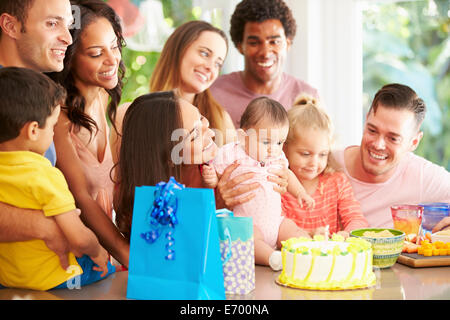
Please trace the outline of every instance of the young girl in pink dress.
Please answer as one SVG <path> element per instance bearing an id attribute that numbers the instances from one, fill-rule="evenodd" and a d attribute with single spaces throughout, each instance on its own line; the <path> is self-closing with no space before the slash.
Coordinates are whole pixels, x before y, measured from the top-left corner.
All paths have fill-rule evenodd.
<path id="1" fill-rule="evenodd" d="M 274 250 L 281 247 L 281 241 L 294 237 L 305 236 L 309 237 L 307 233 L 297 227 L 293 221 L 282 216 L 280 194 L 273 189 L 274 184 L 267 180 L 268 172 L 271 168 L 287 165 L 287 160 L 282 149 L 289 130 L 287 114 L 283 106 L 277 102 L 266 97 L 262 97 L 252 100 L 242 116 L 240 123 L 241 127 L 238 131 L 239 141 L 228 144 L 219 149 L 215 159 L 208 165 L 203 166 L 202 174 L 206 185 L 212 188 L 217 186 L 218 176 L 222 176 L 224 169 L 237 160 L 240 166 L 233 171 L 231 178 L 247 172 L 255 173 L 254 177 L 245 183 L 259 182 L 260 187 L 254 191 L 255 197 L 251 200 L 234 207 L 233 211 L 236 216 L 252 217 L 254 226 L 255 260 L 256 264 L 269 265 L 275 270 L 279 270 L 281 266 L 281 258 L 280 251 Z M 299 206 L 313 207 L 313 201 L 291 171 L 288 180 L 288 190 Z"/>
<path id="2" fill-rule="evenodd" d="M 319 108 L 317 99 L 307 96 L 300 96 L 288 112 L 289 123 L 290 129 L 284 150 L 289 161 L 290 168 L 305 188 L 307 192 L 314 200 L 315 204 L 314 208 L 306 208 L 299 205 L 296 198 L 286 192 L 282 197 L 282 206 L 284 215 L 295 222 L 299 227 L 309 232 L 311 236 L 328 232 L 330 234 L 337 233 L 345 237 L 349 237 L 349 232 L 354 229 L 367 227 L 368 223 L 361 211 L 360 204 L 355 200 L 351 185 L 344 173 L 334 171 L 330 165 L 330 151 L 332 139 L 332 124 L 327 114 Z"/>

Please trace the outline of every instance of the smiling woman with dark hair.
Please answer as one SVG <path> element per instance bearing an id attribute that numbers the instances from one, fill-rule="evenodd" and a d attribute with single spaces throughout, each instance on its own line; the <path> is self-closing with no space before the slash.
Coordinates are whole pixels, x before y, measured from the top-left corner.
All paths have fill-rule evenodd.
<path id="1" fill-rule="evenodd" d="M 202 116 L 197 108 L 185 100 L 177 97 L 172 90 L 147 94 L 139 97 L 129 106 L 123 120 L 123 132 L 118 164 L 117 185 L 114 196 L 115 209 L 117 214 L 117 225 L 129 242 L 130 236 L 135 186 L 154 185 L 162 181 L 168 181 L 171 176 L 188 187 L 204 187 L 200 173 L 199 166 L 213 159 L 218 148 L 213 141 L 214 134 L 209 127 L 209 122 Z M 174 141 L 174 133 L 178 132 L 179 140 Z"/>
<path id="2" fill-rule="evenodd" d="M 112 210 L 114 184 L 111 178 L 113 163 L 109 140 L 109 130 L 106 113 L 113 124 L 122 89 L 122 80 L 125 70 L 121 57 L 121 51 L 124 42 L 119 18 L 111 7 L 101 0 L 71 0 L 72 5 L 78 6 L 81 19 L 78 24 L 82 27 L 71 29 L 73 44 L 69 47 L 64 60 L 64 71 L 50 75 L 53 79 L 63 85 L 67 91 L 67 98 L 56 126 L 54 140 L 57 152 L 57 167 L 63 172 L 79 208 L 81 209 L 81 217 L 87 226 L 92 229 L 102 244 L 114 258 L 124 265 L 128 266 L 128 245 L 113 223 Z"/>

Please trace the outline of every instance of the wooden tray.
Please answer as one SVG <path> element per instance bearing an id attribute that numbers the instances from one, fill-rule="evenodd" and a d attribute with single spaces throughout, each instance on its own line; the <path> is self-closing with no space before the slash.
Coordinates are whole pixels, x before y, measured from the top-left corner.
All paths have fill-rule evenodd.
<path id="1" fill-rule="evenodd" d="M 399 263 L 413 267 L 425 267 L 446 266 L 450 266 L 450 255 L 442 256 L 436 256 L 426 257 L 422 255 L 418 255 L 417 253 L 401 253 L 397 261 Z"/>

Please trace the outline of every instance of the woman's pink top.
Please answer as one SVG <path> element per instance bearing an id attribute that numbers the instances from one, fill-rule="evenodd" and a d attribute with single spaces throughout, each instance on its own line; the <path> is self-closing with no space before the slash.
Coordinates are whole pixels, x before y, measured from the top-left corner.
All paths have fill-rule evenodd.
<path id="1" fill-rule="evenodd" d="M 88 183 L 89 188 L 88 192 L 92 197 L 112 220 L 112 209 L 114 184 L 110 176 L 110 172 L 113 166 L 113 162 L 112 157 L 109 140 L 109 129 L 107 125 L 105 126 L 106 130 L 106 144 L 103 158 L 101 162 L 98 160 L 97 156 L 92 153 L 74 132 L 74 126 L 72 125 L 70 133 L 73 144 L 83 167 L 83 172 Z M 96 137 L 94 134 L 91 141 L 95 141 Z"/>
<path id="2" fill-rule="evenodd" d="M 351 185 L 345 174 L 338 172 L 328 174 L 319 176 L 319 181 L 317 189 L 312 196 L 315 201 L 315 207 L 310 210 L 305 208 L 301 208 L 296 198 L 287 192 L 282 197 L 282 206 L 283 214 L 288 218 L 294 221 L 299 227 L 311 232 L 320 227 L 324 227 L 328 224 L 330 234 L 343 230 L 349 232 L 355 229 L 368 227 L 368 223 L 362 213 L 360 205 L 355 199 Z"/>

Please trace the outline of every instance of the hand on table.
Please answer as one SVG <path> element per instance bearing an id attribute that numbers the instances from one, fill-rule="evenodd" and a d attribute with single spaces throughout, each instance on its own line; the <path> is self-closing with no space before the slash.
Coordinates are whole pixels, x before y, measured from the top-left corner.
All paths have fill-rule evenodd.
<path id="1" fill-rule="evenodd" d="M 104 277 L 108 272 L 108 265 L 109 257 L 108 253 L 101 245 L 97 256 L 93 257 L 91 257 L 92 261 L 97 265 L 92 268 L 92 269 L 96 271 L 102 272 L 101 277 Z"/>
<path id="2" fill-rule="evenodd" d="M 443 230 L 447 230 L 450 229 L 450 217 L 446 217 L 444 218 L 436 224 L 432 230 L 432 234 L 433 233 Z"/>

